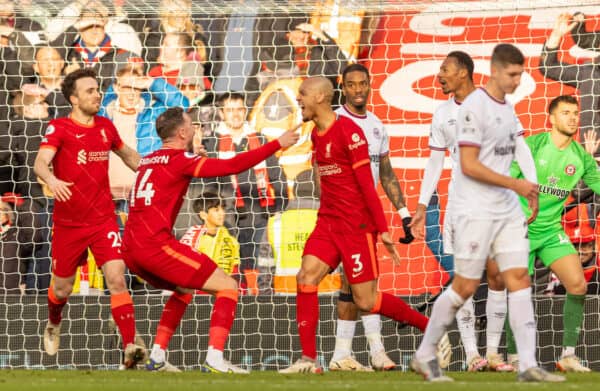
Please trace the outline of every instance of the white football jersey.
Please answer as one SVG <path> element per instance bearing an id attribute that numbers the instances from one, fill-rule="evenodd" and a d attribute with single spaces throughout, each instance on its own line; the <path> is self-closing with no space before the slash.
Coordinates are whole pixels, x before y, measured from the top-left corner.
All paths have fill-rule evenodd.
<path id="1" fill-rule="evenodd" d="M 491 170 L 506 176 L 510 176 L 510 166 L 515 157 L 516 137 L 523 135 L 523 128 L 515 113 L 514 108 L 508 101 L 501 102 L 492 97 L 482 88 L 478 88 L 467 97 L 459 109 L 457 120 L 457 141 L 459 148 L 463 146 L 480 146 L 479 158 L 480 162 Z M 453 199 L 454 205 L 453 212 L 459 215 L 467 215 L 473 218 L 489 219 L 487 218 L 501 219 L 523 216 L 517 194 L 511 190 L 477 181 L 463 174 L 458 160 L 458 168 L 454 171 L 455 175 L 454 195 Z"/>
<path id="2" fill-rule="evenodd" d="M 376 188 L 379 181 L 379 176 L 380 158 L 389 154 L 389 137 L 380 119 L 374 114 L 369 111 L 367 111 L 366 115 L 358 115 L 349 111 L 344 105 L 335 111 L 339 115 L 347 117 L 353 120 L 363 131 L 367 140 L 373 178 Z"/>
<path id="3" fill-rule="evenodd" d="M 429 141 L 429 148 L 432 150 L 444 151 L 449 150 L 452 164 L 451 179 L 449 185 L 449 196 L 447 206 L 447 212 L 452 209 L 453 201 L 452 203 L 455 171 L 458 165 L 458 146 L 456 142 L 456 124 L 458 112 L 461 105 L 452 97 L 436 108 L 431 125 Z"/>

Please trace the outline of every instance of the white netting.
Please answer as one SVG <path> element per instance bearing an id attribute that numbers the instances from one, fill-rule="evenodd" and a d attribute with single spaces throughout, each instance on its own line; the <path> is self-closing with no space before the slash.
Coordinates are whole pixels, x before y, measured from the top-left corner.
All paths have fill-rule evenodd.
<path id="1" fill-rule="evenodd" d="M 391 160 L 411 212 L 415 208 L 428 151 L 427 138 L 433 111 L 445 99 L 435 79 L 441 62 L 451 50 L 464 50 L 474 58 L 476 86 L 487 80 L 491 50 L 499 42 L 511 42 L 526 55 L 526 70 L 520 87 L 510 98 L 528 135 L 547 129 L 546 108 L 551 98 L 564 93 L 578 93 L 582 103 L 582 130 L 598 130 L 598 79 L 572 80 L 566 64 L 583 68 L 598 54 L 600 38 L 567 33 L 561 43 L 559 57 L 564 63 L 551 65 L 545 78 L 540 69 L 542 48 L 559 14 L 581 12 L 587 16 L 586 31 L 600 30 L 598 5 L 587 1 L 430 2 L 374 1 L 185 1 L 114 1 L 101 7 L 97 2 L 13 2 L 2 0 L 0 14 L 0 56 L 0 184 L 2 193 L 19 193 L 21 199 L 3 198 L 3 207 L 14 225 L 3 226 L 1 268 L 5 292 L 15 295 L 5 301 L 7 342 L 0 344 L 0 365 L 28 366 L 47 365 L 101 366 L 114 364 L 115 346 L 108 324 L 107 298 L 85 297 L 86 307 L 73 304 L 64 316 L 73 322 L 62 330 L 71 336 L 58 360 L 41 356 L 38 321 L 46 319 L 44 297 L 49 281 L 50 256 L 48 211 L 51 205 L 31 168 L 48 119 L 67 114 L 69 109 L 57 88 L 61 72 L 55 74 L 54 67 L 67 71 L 91 65 L 99 72 L 104 93 L 103 114 L 113 118 L 124 140 L 144 155 L 157 148 L 152 123 L 164 108 L 191 100 L 195 121 L 201 124 L 205 147 L 215 157 L 231 153 L 218 146 L 220 125 L 218 98 L 226 90 L 245 94 L 249 127 L 270 139 L 297 121 L 300 114 L 294 97 L 304 75 L 323 74 L 335 82 L 346 63 L 357 61 L 367 66 L 372 75 L 371 110 L 382 119 L 390 136 Z M 278 279 L 269 273 L 287 268 L 268 260 L 256 250 L 267 222 L 259 197 L 246 198 L 246 217 L 242 224 L 229 178 L 194 181 L 175 227 L 178 237 L 200 220 L 193 208 L 193 200 L 208 190 L 222 193 L 228 214 L 226 221 L 233 235 L 251 244 L 242 249 L 247 294 L 260 296 L 244 298 L 230 344 L 237 359 L 256 368 L 280 364 L 298 352 L 293 302 L 289 297 L 277 297 L 288 278 Z M 426 295 L 436 295 L 450 276 L 442 267 L 452 261 L 441 256 L 441 242 L 432 241 L 429 247 L 420 242 L 398 246 L 403 264 L 394 267 L 382 250 L 380 289 L 422 303 Z M 282 209 L 284 193 L 293 191 L 296 175 L 310 167 L 309 126 L 304 126 L 302 142 L 285 153 L 267 169 L 277 197 L 271 211 Z M 169 347 L 180 365 L 194 367 L 206 348 L 208 307 L 203 299 L 182 324 L 181 333 Z M 140 331 L 148 344 L 155 330 L 162 298 L 151 295 L 146 287 L 133 277 Z M 418 332 L 405 327 L 398 334 L 392 322 L 385 322 L 385 343 L 395 361 L 405 364 L 417 344 Z M 560 305 L 546 298 L 540 322 L 548 349 L 543 361 L 548 363 L 560 343 Z M 320 351 L 329 358 L 334 330 L 333 295 L 321 299 L 328 314 L 322 315 Z M 143 73 L 162 80 L 144 79 L 137 86 L 115 83 L 116 72 L 128 66 L 139 66 Z M 402 236 L 401 219 L 379 188 L 394 237 Z M 301 22 L 313 25 L 312 32 L 306 34 L 309 50 L 292 44 L 294 31 Z M 115 167 L 115 197 L 123 199 L 132 176 Z M 104 290 L 101 275 L 92 267 L 81 274 L 100 295 Z M 98 52 L 84 50 L 83 46 L 96 38 L 77 34 L 87 26 L 99 31 Z M 445 169 L 438 191 L 443 211 L 445 205 L 449 172 Z M 360 360 L 366 361 L 366 348 L 363 340 L 354 346 Z M 584 325 L 586 343 L 599 326 L 589 322 Z M 117 212 L 121 221 L 126 220 L 127 207 L 122 201 Z M 127 105 L 126 95 L 136 97 L 140 88 L 143 99 Z M 173 33 L 170 42 L 163 39 L 166 33 L 180 29 L 188 38 Z M 441 228 L 439 217 L 431 227 L 432 233 Z M 462 366 L 456 349 L 454 368 Z M 598 315 L 597 303 L 586 312 Z M 239 178 L 242 191 L 249 176 Z M 262 173 L 250 172 L 251 183 Z M 598 358 L 583 357 L 598 366 Z M 86 347 L 91 353 L 78 352 Z"/>

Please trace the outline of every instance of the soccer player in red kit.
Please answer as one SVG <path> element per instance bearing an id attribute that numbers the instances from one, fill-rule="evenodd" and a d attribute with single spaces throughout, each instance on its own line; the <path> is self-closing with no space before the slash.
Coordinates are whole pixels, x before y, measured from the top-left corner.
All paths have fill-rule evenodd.
<path id="1" fill-rule="evenodd" d="M 398 321 L 407 323 L 424 331 L 429 319 L 413 309 L 400 299 L 390 294 L 377 292 L 378 262 L 376 255 L 376 245 L 378 233 L 395 263 L 399 263 L 399 256 L 392 240 L 378 195 L 373 184 L 367 140 L 361 128 L 347 117 L 337 116 L 331 107 L 333 87 L 328 79 L 321 77 L 312 77 L 301 83 L 297 100 L 301 108 L 304 121 L 312 120 L 315 124 L 311 137 L 313 144 L 315 166 L 319 174 L 321 189 L 321 200 L 316 227 L 306 242 L 301 268 L 297 275 L 298 289 L 296 307 L 298 329 L 302 350 L 302 358 L 279 373 L 319 373 L 323 370 L 316 364 L 316 331 L 319 313 L 317 291 L 318 284 L 331 270 L 336 268 L 341 261 L 353 294 L 354 302 L 360 310 L 384 315 Z"/>
<path id="2" fill-rule="evenodd" d="M 72 291 L 77 267 L 87 262 L 88 247 L 93 252 L 97 264 L 102 268 L 111 297 L 111 312 L 122 336 L 125 353 L 123 365 L 127 368 L 131 368 L 146 355 L 144 347 L 135 344 L 135 320 L 133 303 L 126 286 L 124 275 L 125 267 L 120 250 L 121 240 L 115 214 L 115 209 L 109 188 L 108 167 L 109 152 L 114 151 L 128 167 L 136 171 L 140 158 L 137 152 L 123 143 L 111 121 L 104 117 L 96 115 L 100 107 L 101 97 L 95 72 L 90 69 L 81 69 L 67 75 L 62 85 L 62 93 L 73 107 L 69 117 L 54 119 L 49 123 L 34 164 L 35 173 L 47 184 L 54 194 L 55 202 L 53 214 L 52 261 L 53 282 L 48 291 L 48 304 L 49 320 L 44 332 L 44 348 L 48 355 L 55 355 L 59 349 L 60 327 L 63 307 Z M 48 168 L 51 163 L 53 167 L 53 172 Z"/>
<path id="3" fill-rule="evenodd" d="M 169 371 L 172 366 L 165 361 L 165 350 L 189 303 L 195 290 L 200 289 L 216 296 L 210 323 L 207 359 L 202 367 L 202 371 L 224 373 L 248 373 L 243 369 L 233 365 L 223 358 L 223 350 L 234 319 L 238 297 L 237 282 L 217 266 L 212 259 L 179 242 L 172 234 L 172 228 L 192 177 L 216 177 L 235 174 L 249 169 L 281 149 L 294 145 L 300 136 L 292 130 L 284 133 L 278 140 L 274 140 L 255 150 L 237 155 L 231 159 L 211 159 L 192 153 L 194 133 L 190 116 L 180 108 L 169 108 L 156 120 L 156 130 L 163 143 L 161 149 L 141 159 L 130 201 L 130 211 L 123 238 L 123 251 L 126 264 L 135 273 L 157 288 L 175 291 L 166 304 L 157 329 L 156 339 L 146 366 L 147 370 Z"/>

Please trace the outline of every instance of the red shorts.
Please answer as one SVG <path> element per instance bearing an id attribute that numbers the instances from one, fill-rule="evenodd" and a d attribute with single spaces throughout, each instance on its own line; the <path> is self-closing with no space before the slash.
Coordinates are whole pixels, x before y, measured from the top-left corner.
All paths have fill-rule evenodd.
<path id="1" fill-rule="evenodd" d="M 119 260 L 123 259 L 121 252 L 121 239 L 119 233 L 119 228 L 116 222 L 116 218 L 111 218 L 102 224 L 80 227 L 76 227 L 54 224 L 52 238 L 52 271 L 54 275 L 63 278 L 71 277 L 75 275 L 78 266 L 87 264 L 88 255 L 88 247 L 94 256 L 95 261 L 98 267 L 102 267 L 106 262 L 113 260 Z"/>
<path id="2" fill-rule="evenodd" d="M 353 284 L 365 282 L 377 279 L 379 273 L 376 252 L 376 234 L 364 232 L 358 233 L 345 233 L 332 231 L 331 228 L 334 224 L 330 224 L 323 220 L 318 220 L 315 228 L 309 237 L 305 245 L 303 255 L 311 255 L 315 256 L 334 269 L 342 262 L 345 273 L 349 283 Z"/>
<path id="3" fill-rule="evenodd" d="M 202 289 L 208 279 L 218 267 L 212 259 L 205 255 L 197 252 L 173 238 L 155 247 L 125 247 L 123 251 L 124 260 L 130 271 L 142 278 L 155 288 L 173 290 L 177 287 L 196 289 Z"/>

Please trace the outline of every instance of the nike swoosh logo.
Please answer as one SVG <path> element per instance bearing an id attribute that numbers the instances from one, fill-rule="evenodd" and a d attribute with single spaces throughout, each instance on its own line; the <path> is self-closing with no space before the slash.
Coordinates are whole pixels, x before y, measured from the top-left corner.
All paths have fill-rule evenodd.
<path id="1" fill-rule="evenodd" d="M 353 272 L 352 277 L 353 278 L 355 278 L 361 275 L 362 273 L 361 271 L 360 273 L 354 274 Z"/>
<path id="2" fill-rule="evenodd" d="M 85 136 L 85 134 L 77 134 L 76 137 L 76 138 L 80 139 L 78 138 L 81 138 Z"/>

